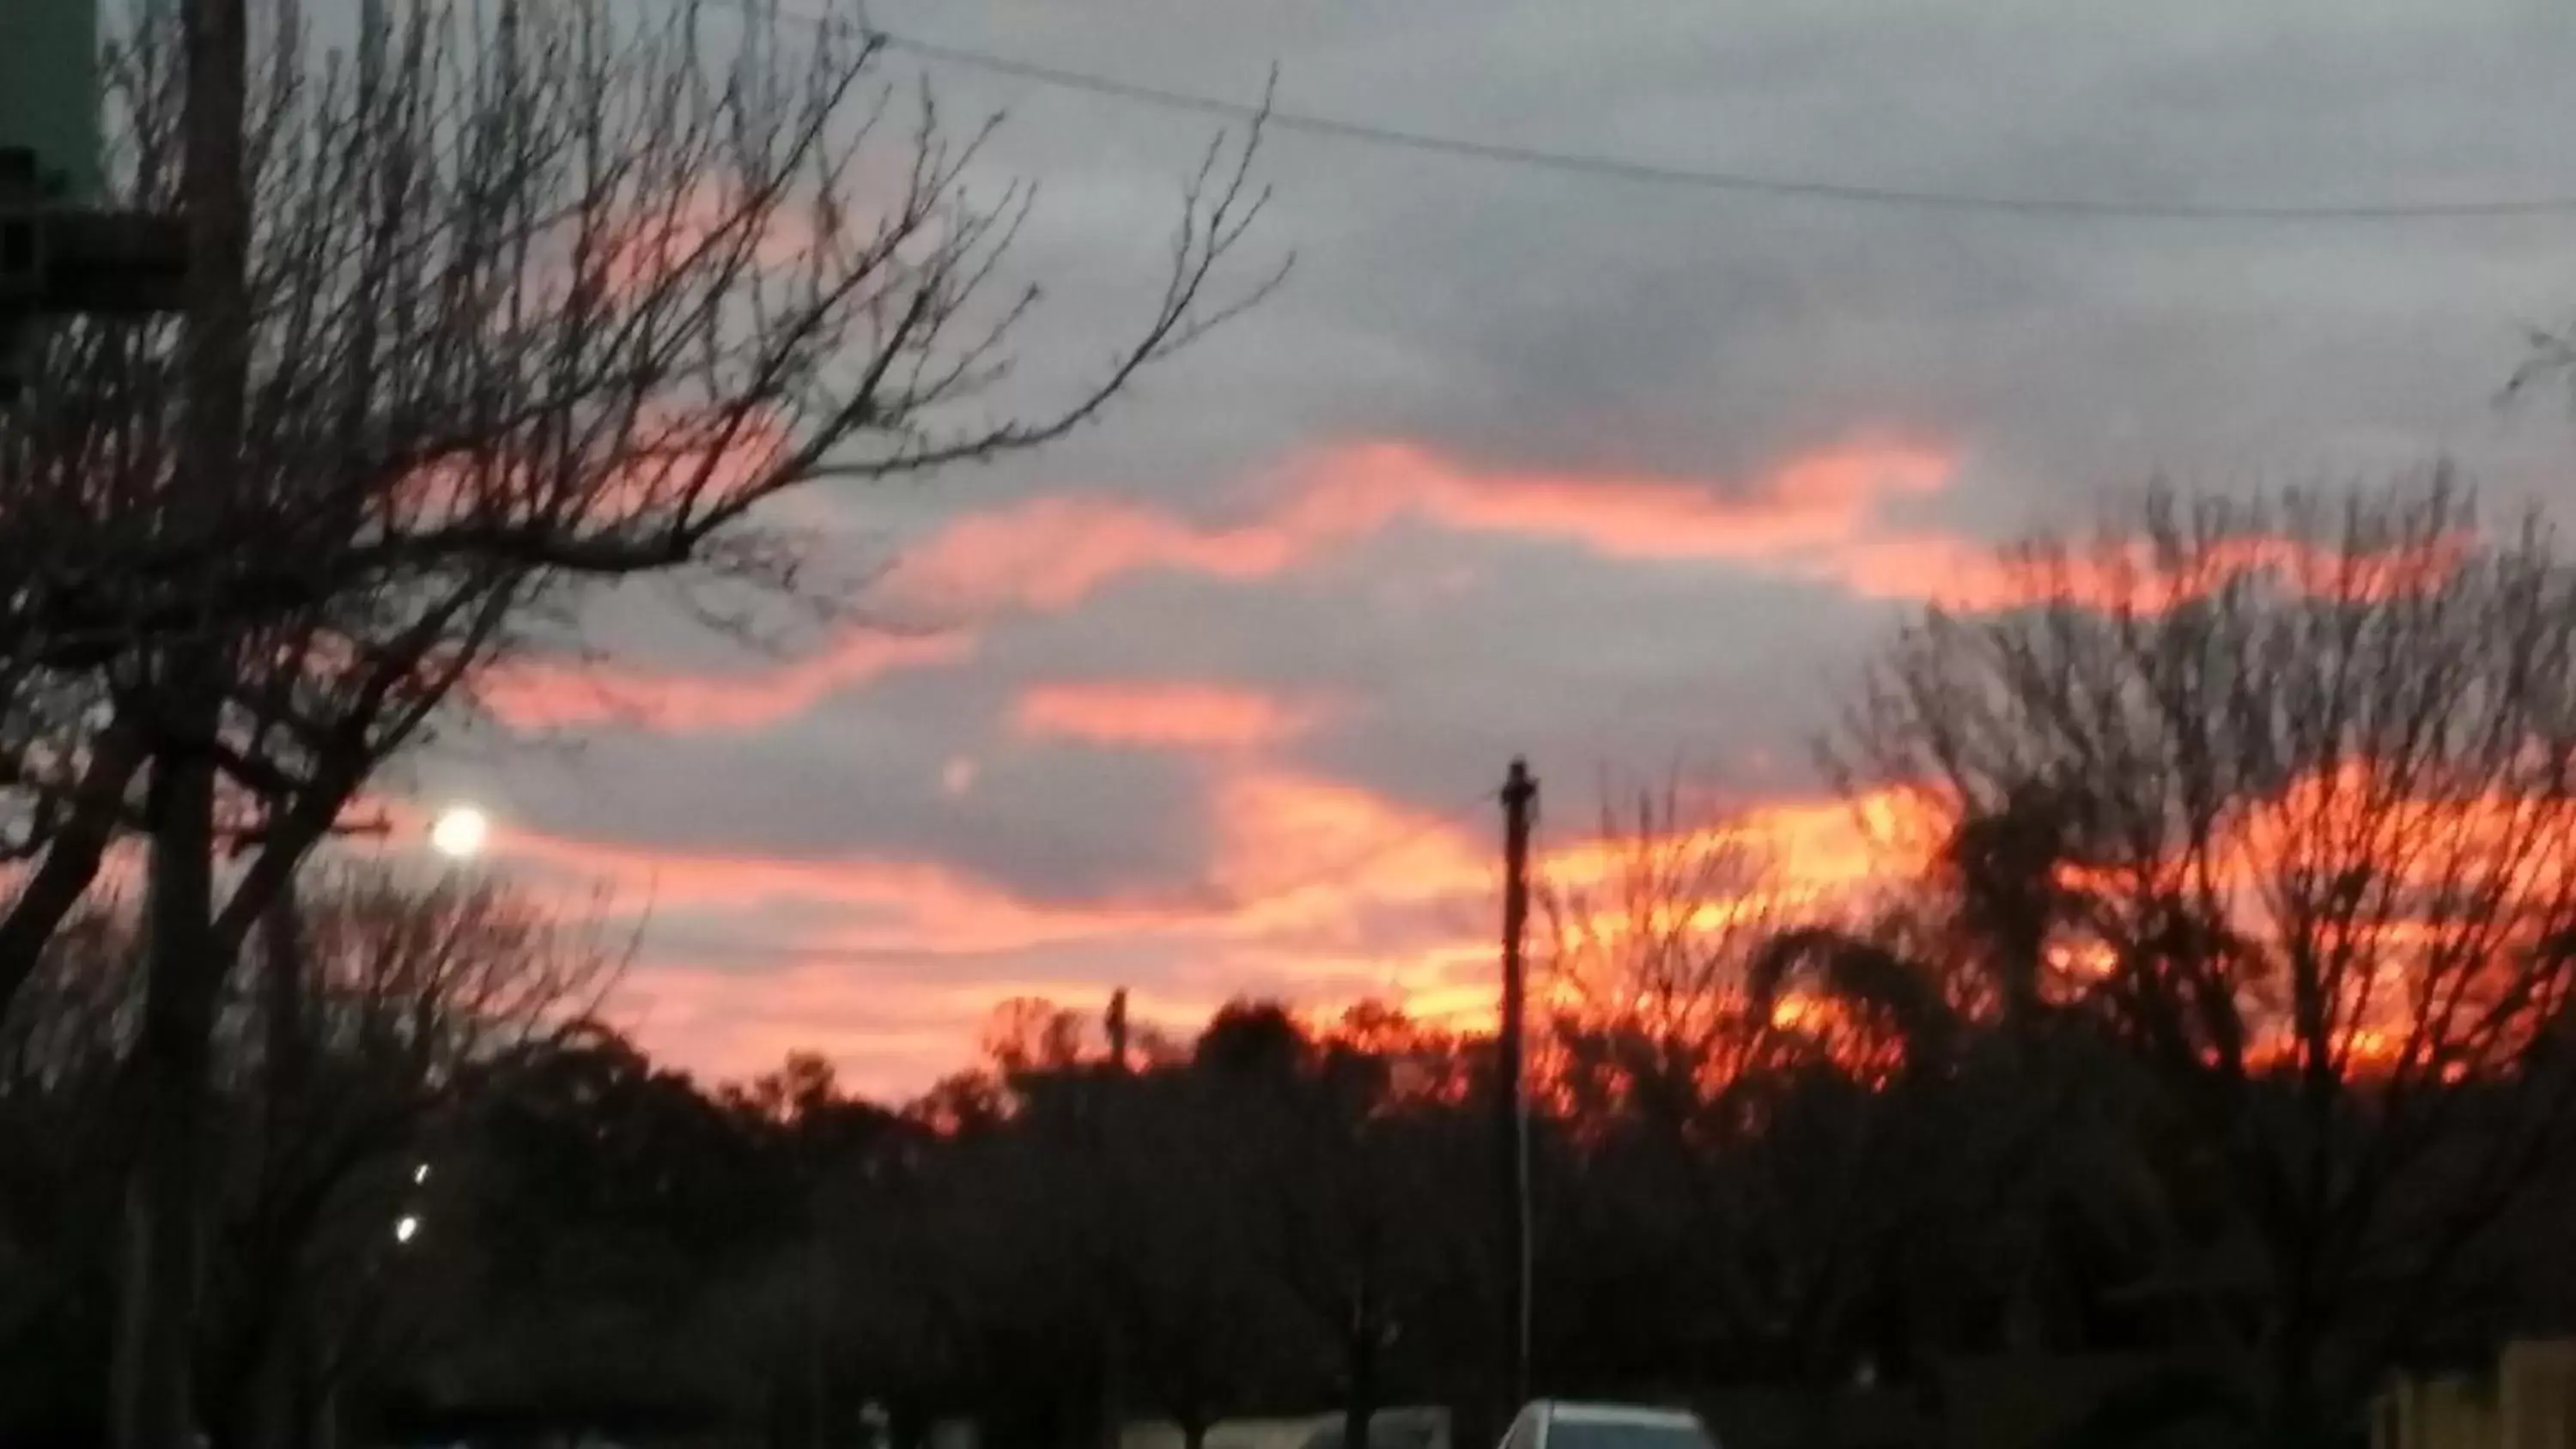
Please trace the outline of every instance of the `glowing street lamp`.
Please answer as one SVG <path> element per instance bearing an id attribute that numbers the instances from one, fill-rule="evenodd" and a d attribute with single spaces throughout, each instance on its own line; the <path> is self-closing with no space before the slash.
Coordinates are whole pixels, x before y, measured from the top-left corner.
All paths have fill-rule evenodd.
<path id="1" fill-rule="evenodd" d="M 471 806 L 459 805 L 444 810 L 432 824 L 428 839 L 433 849 L 450 860 L 465 861 L 478 857 L 486 846 L 490 832 L 490 821 L 484 812 Z"/>
<path id="2" fill-rule="evenodd" d="M 421 1226 L 421 1219 L 416 1215 L 406 1214 L 398 1219 L 394 1227 L 394 1236 L 397 1244 L 409 1244 L 419 1233 Z"/>

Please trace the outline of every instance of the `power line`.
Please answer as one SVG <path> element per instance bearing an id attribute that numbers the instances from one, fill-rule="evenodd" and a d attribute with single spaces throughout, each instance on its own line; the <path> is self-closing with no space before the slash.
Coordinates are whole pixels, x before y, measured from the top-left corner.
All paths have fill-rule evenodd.
<path id="1" fill-rule="evenodd" d="M 781 6 L 771 12 L 779 18 L 819 27 L 843 22 L 888 49 L 936 63 L 1162 109 L 1192 113 L 1334 140 L 1605 180 L 1745 197 L 2001 217 L 2207 223 L 2387 223 L 2545 218 L 2576 215 L 2576 195 L 2468 199 L 2452 201 L 2394 200 L 2314 203 L 2166 202 L 1954 191 L 1863 183 L 1806 176 L 1698 168 L 1426 132 L 1174 89 L 896 33 L 860 20 L 843 21 Z M 750 15 L 754 0 L 719 0 L 730 8 Z"/>

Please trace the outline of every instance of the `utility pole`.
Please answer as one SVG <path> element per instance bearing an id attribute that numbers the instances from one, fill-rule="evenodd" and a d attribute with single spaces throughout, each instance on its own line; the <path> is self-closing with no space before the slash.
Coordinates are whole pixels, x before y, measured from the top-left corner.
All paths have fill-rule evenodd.
<path id="1" fill-rule="evenodd" d="M 1505 815 L 1505 881 L 1503 917 L 1501 1001 L 1497 1042 L 1497 1101 L 1503 1200 L 1506 1206 L 1505 1346 L 1503 1383 L 1511 1401 L 1504 1412 L 1513 1414 L 1527 1400 L 1530 1388 L 1532 1243 L 1528 1120 L 1525 1071 L 1526 981 L 1523 940 L 1528 912 L 1528 857 L 1538 786 L 1522 758 L 1512 760 L 1500 797 Z"/>
<path id="2" fill-rule="evenodd" d="M 263 1191 L 273 1206 L 294 1191 L 291 1167 L 301 1144 L 312 1035 L 308 1028 L 308 971 L 299 894 L 290 875 L 262 919 L 260 931 L 266 1043 L 264 1057 L 265 1114 Z M 307 1289 L 291 1258 L 262 1257 L 263 1264 L 279 1264 L 280 1280 L 265 1288 L 276 1305 L 270 1341 L 262 1364 L 263 1420 L 279 1445 L 303 1440 L 315 1414 L 311 1398 L 313 1349 Z"/>
<path id="3" fill-rule="evenodd" d="M 1130 1020 L 1128 990 L 1121 986 L 1113 991 L 1103 1015 L 1108 1051 L 1104 1072 L 1092 1078 L 1093 1106 L 1089 1127 L 1093 1152 L 1104 1159 L 1119 1149 L 1112 1115 L 1120 1111 L 1129 1073 Z M 1123 1446 L 1129 1372 L 1129 1350 L 1117 1304 L 1109 1304 L 1103 1318 L 1100 1342 L 1097 1449 L 1119 1449 Z M 1111 1235 L 1111 1260 L 1123 1272 L 1134 1246 L 1126 1179 L 1104 1160 L 1099 1167 L 1111 1187 L 1108 1229 Z"/>
<path id="4" fill-rule="evenodd" d="M 151 651 L 155 760 L 146 806 L 150 831 L 145 899 L 148 925 L 142 1020 L 130 1063 L 141 1090 L 140 1142 L 131 1171 L 111 1439 L 117 1449 L 187 1449 L 196 1436 L 193 1360 L 206 1258 L 204 1222 L 212 1101 L 211 1044 L 229 961 L 214 931 L 216 751 L 223 699 L 224 639 L 173 638 Z M 182 558 L 212 553 L 239 495 L 250 334 L 246 280 L 250 231 L 245 115 L 248 44 L 244 0 L 187 0 L 181 11 L 185 72 L 181 185 L 188 261 L 180 358 L 185 414 L 176 444 L 179 474 L 153 525 Z"/>

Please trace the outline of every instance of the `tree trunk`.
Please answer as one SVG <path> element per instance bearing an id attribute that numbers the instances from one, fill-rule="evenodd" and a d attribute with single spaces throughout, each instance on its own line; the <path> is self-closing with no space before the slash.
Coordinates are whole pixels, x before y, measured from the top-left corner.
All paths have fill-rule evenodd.
<path id="1" fill-rule="evenodd" d="M 256 1397 L 258 1419 L 253 1449 L 302 1449 L 309 1427 L 310 1408 L 306 1402 L 301 1336 L 292 1317 L 271 1338 L 263 1364 Z"/>
<path id="2" fill-rule="evenodd" d="M 1810 1371 L 1799 1389 L 1799 1420 L 1798 1441 L 1809 1449 L 1830 1449 L 1836 1442 L 1837 1402 L 1842 1386 L 1828 1377 Z"/>
<path id="3" fill-rule="evenodd" d="M 1123 1449 L 1126 1411 L 1125 1399 L 1123 1342 L 1116 1323 L 1112 1321 L 1105 1328 L 1100 1344 L 1096 1406 L 1096 1449 Z"/>
<path id="4" fill-rule="evenodd" d="M 828 1449 L 832 1418 L 827 1366 L 825 1276 L 820 1258 L 820 1227 L 809 1220 L 805 1248 L 806 1304 L 806 1442 L 811 1449 Z"/>
<path id="5" fill-rule="evenodd" d="M 2272 1430 L 2271 1442 L 2285 1449 L 2323 1449 L 2331 1440 L 2314 1358 L 2314 1337 L 2294 1314 L 2292 1323 L 2285 1324 L 2275 1348 L 2270 1410 Z"/>
<path id="6" fill-rule="evenodd" d="M 1344 1410 L 1343 1449 L 1370 1449 L 1371 1427 L 1377 1407 L 1377 1342 L 1376 1327 L 1364 1296 L 1347 1345 L 1348 1380 Z"/>
<path id="7" fill-rule="evenodd" d="M 106 851 L 118 832 L 121 806 L 143 763 L 142 744 L 132 728 L 112 727 L 101 740 L 75 788 L 68 823 L 48 847 L 40 863 L 19 880 L 5 916 L 0 916 L 0 1013 L 4 1011 L 34 971 L 56 931 L 85 897 L 96 879 Z"/>
<path id="8" fill-rule="evenodd" d="M 315 1440 L 318 1411 L 311 1326 L 301 1285 L 288 1280 L 273 1290 L 282 1296 L 270 1315 L 255 1364 L 248 1405 L 250 1424 L 249 1449 L 309 1449 Z"/>

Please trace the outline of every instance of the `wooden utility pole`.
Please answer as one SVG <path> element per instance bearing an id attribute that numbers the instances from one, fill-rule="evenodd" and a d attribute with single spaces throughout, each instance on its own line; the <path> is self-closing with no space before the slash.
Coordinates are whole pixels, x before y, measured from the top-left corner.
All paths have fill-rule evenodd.
<path id="1" fill-rule="evenodd" d="M 1123 1264 L 1132 1248 L 1131 1202 L 1127 1198 L 1127 1181 L 1106 1158 L 1118 1148 L 1111 1116 L 1119 1111 L 1129 1070 L 1130 1027 L 1128 990 L 1121 986 L 1113 991 L 1103 1015 L 1108 1054 L 1104 1073 L 1093 1079 L 1094 1105 L 1090 1125 L 1092 1151 L 1102 1159 L 1097 1168 L 1111 1187 L 1108 1229 L 1111 1235 L 1113 1260 Z M 1116 1303 L 1111 1303 L 1103 1318 L 1100 1338 L 1096 1449 L 1122 1449 L 1129 1375 L 1129 1350 Z"/>
<path id="2" fill-rule="evenodd" d="M 261 921 L 265 1044 L 263 1071 L 265 1123 L 262 1138 L 264 1157 L 262 1188 L 272 1212 L 295 1191 L 297 1156 L 303 1141 L 312 1047 L 303 915 L 294 877 L 289 876 Z M 315 1413 L 312 1390 L 313 1345 L 307 1289 L 292 1253 L 272 1250 L 257 1261 L 279 1277 L 262 1288 L 274 1302 L 269 1338 L 257 1369 L 261 1376 L 259 1416 L 268 1444 L 289 1445 L 306 1441 Z"/>
<path id="3" fill-rule="evenodd" d="M 183 636 L 152 650 L 148 721 L 157 745 L 146 806 L 151 835 L 145 896 L 147 935 L 142 1023 L 129 1065 L 140 1087 L 140 1137 L 130 1175 L 111 1436 L 116 1449 L 189 1449 L 196 1437 L 193 1359 L 204 1265 L 212 1039 L 230 956 L 214 932 L 216 749 L 223 697 L 224 640 Z M 155 512 L 156 537 L 179 558 L 216 558 L 238 491 L 250 338 L 246 275 L 250 230 L 244 123 L 248 48 L 244 0 L 187 0 L 182 11 L 185 75 L 181 185 L 188 258 L 180 367 L 186 401 L 175 482 Z M 184 576 L 192 587 L 212 587 L 209 567 Z"/>
<path id="4" fill-rule="evenodd" d="M 1504 1384 L 1511 1402 L 1505 1412 L 1515 1412 L 1527 1399 L 1530 1387 L 1532 1242 L 1525 1064 L 1526 978 L 1523 943 L 1529 904 L 1528 857 L 1538 785 L 1523 759 L 1512 760 L 1501 795 L 1505 818 L 1505 881 L 1503 920 L 1501 1001 L 1497 1042 L 1497 1110 L 1508 1260 L 1504 1266 Z"/>

